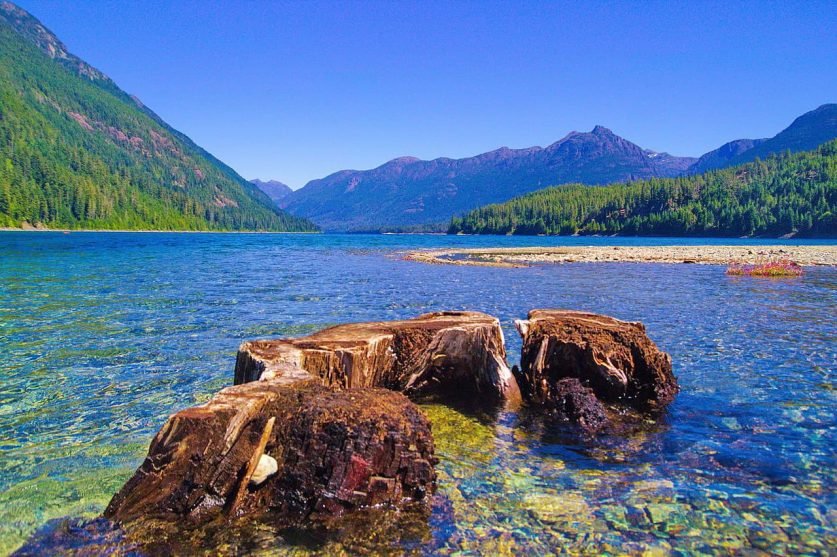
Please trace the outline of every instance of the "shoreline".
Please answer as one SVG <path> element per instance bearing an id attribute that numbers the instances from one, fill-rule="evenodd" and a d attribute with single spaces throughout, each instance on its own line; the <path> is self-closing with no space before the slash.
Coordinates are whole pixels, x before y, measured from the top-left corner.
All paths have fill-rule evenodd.
<path id="1" fill-rule="evenodd" d="M 414 251 L 405 254 L 404 259 L 427 264 L 437 264 L 515 268 L 526 267 L 537 264 L 584 263 L 638 263 L 722 265 L 737 264 L 753 264 L 773 260 L 790 260 L 802 266 L 837 266 L 837 245 L 755 245 L 751 246 L 717 245 L 682 246 L 593 246 L 575 247 L 479 248 L 430 250 Z"/>
<path id="2" fill-rule="evenodd" d="M 322 232 L 280 231 L 245 231 L 203 230 L 164 230 L 142 229 L 58 229 L 36 228 L 6 228 L 0 227 L 0 232 L 19 232 L 58 233 L 148 233 L 156 234 L 159 233 L 172 233 L 179 234 L 183 233 L 194 234 L 322 234 Z"/>

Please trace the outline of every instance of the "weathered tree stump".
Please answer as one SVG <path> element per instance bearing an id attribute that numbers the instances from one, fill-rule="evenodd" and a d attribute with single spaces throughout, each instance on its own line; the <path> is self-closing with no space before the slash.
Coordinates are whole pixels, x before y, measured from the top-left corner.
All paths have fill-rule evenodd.
<path id="1" fill-rule="evenodd" d="M 325 384 L 343 387 L 382 387 L 402 392 L 412 397 L 430 394 L 469 396 L 477 395 L 489 402 L 519 398 L 519 392 L 515 380 L 505 360 L 504 338 L 497 318 L 477 312 L 437 312 L 402 321 L 358 323 L 335 326 L 302 338 L 245 342 L 239 349 L 235 373 L 236 384 L 267 378 L 291 375 L 303 370 L 322 379 Z"/>
<path id="2" fill-rule="evenodd" d="M 435 489 L 434 454 L 430 424 L 418 408 L 403 395 L 382 389 L 334 391 L 311 379 L 285 385 L 278 379 L 225 388 L 205 405 L 184 410 L 172 416 L 151 443 L 148 456 L 134 476 L 111 501 L 103 516 L 121 522 L 148 517 L 198 522 L 223 516 L 270 512 L 280 518 L 301 519 L 314 513 L 339 514 L 346 510 L 383 503 L 397 505 L 406 500 L 419 500 Z M 253 480 L 260 460 L 274 459 L 263 476 Z"/>
<path id="3" fill-rule="evenodd" d="M 111 544 L 128 552 L 140 547 L 153 547 L 160 532 L 162 548 L 186 531 L 199 538 L 206 531 L 231 524 L 230 519 L 263 519 L 282 526 L 303 525 L 307 519 L 331 520 L 345 512 L 382 505 L 398 508 L 415 507 L 435 490 L 435 454 L 430 422 L 407 396 L 462 396 L 490 403 L 516 401 L 522 395 L 529 404 L 556 412 L 588 433 L 595 433 L 633 415 L 659 414 L 679 391 L 669 358 L 647 337 L 644 326 L 582 311 L 532 310 L 528 320 L 515 322 L 523 340 L 521 367 L 510 371 L 505 360 L 504 338 L 497 319 L 477 312 L 438 312 L 403 321 L 339 325 L 302 338 L 244 342 L 237 355 L 234 386 L 222 390 L 206 404 L 174 413 L 154 438 L 144 463 L 111 501 L 102 518 L 41 532 L 20 553 L 37 554 L 40 547 L 75 547 L 79 543 L 95 552 Z"/>
<path id="4" fill-rule="evenodd" d="M 621 321 L 610 317 L 585 312 L 562 310 L 531 310 L 528 320 L 515 322 L 523 340 L 521 367 L 514 370 L 522 395 L 527 402 L 561 411 L 588 430 L 594 431 L 625 414 L 614 410 L 627 410 L 649 414 L 659 413 L 673 400 L 679 390 L 669 355 L 659 350 L 646 334 L 645 328 L 641 323 Z M 603 410 L 608 419 L 602 420 Z M 591 394 L 598 402 L 591 400 Z"/>
<path id="5" fill-rule="evenodd" d="M 406 396 L 443 395 L 465 396 L 493 403 L 519 398 L 518 381 L 528 402 L 556 410 L 586 431 L 597 431 L 629 411 L 659 412 L 678 392 L 669 357 L 658 350 L 641 325 L 582 312 L 533 310 L 528 320 L 516 323 L 524 339 L 522 368 L 513 375 L 505 361 L 504 338 L 496 318 L 476 312 L 438 312 L 403 321 L 339 325 L 302 338 L 245 342 L 241 347 L 236 360 L 235 386 L 224 389 L 206 404 L 175 413 L 154 439 L 142 466 L 110 503 L 104 517 L 125 524 L 140 518 L 195 524 L 238 516 L 266 515 L 293 523 L 315 516 L 326 517 L 381 504 L 395 506 L 422 500 L 435 489 L 435 458 L 430 423 Z"/>
<path id="6" fill-rule="evenodd" d="M 339 325 L 300 339 L 244 342 L 236 360 L 235 386 L 224 389 L 205 405 L 184 410 L 172 416 L 154 439 L 142 466 L 110 503 L 104 516 L 123 523 L 142 517 L 199 522 L 223 516 L 268 512 L 294 521 L 314 514 L 333 515 L 348 510 L 380 504 L 394 505 L 419 500 L 435 489 L 434 455 L 430 424 L 418 408 L 397 390 L 412 396 L 434 393 L 478 395 L 491 402 L 519 396 L 516 383 L 506 363 L 503 336 L 497 320 L 485 314 L 469 312 L 439 312 L 404 321 Z"/>

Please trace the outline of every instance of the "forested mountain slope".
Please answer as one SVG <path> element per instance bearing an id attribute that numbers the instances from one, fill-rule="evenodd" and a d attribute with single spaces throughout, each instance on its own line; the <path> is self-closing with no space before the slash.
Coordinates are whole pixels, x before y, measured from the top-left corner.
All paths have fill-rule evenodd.
<path id="1" fill-rule="evenodd" d="M 449 233 L 509 234 L 583 234 L 741 236 L 763 235 L 776 236 L 792 233 L 802 236 L 837 236 L 837 139 L 808 152 L 777 155 L 740 166 L 684 177 L 644 180 L 595 188 L 575 184 L 548 188 L 502 203 L 479 208 L 451 221 Z"/>
<path id="2" fill-rule="evenodd" d="M 837 104 L 825 104 L 800 116 L 785 129 L 772 138 L 764 139 L 741 139 L 729 142 L 717 149 L 703 155 L 687 170 L 693 174 L 704 172 L 708 170 L 741 164 L 786 151 L 797 152 L 812 150 L 826 142 L 837 138 Z"/>
<path id="3" fill-rule="evenodd" d="M 65 46 L 35 18 L 10 2 L 0 2 L 0 227 L 19 227 L 25 223 L 53 228 L 204 230 L 238 230 L 309 231 L 317 229 L 309 222 L 276 209 L 264 193 L 167 124 L 100 72 L 68 52 Z"/>

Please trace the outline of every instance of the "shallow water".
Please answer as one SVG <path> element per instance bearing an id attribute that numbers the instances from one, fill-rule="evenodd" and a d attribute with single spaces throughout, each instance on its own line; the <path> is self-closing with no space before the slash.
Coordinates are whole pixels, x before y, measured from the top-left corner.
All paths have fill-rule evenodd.
<path id="1" fill-rule="evenodd" d="M 574 264 L 514 269 L 426 265 L 400 260 L 396 251 L 415 247 L 586 244 L 609 245 L 700 243 L 705 241 L 615 238 L 518 238 L 423 236 L 0 233 L 0 554 L 8 553 L 51 518 L 96 515 L 141 461 L 150 439 L 171 412 L 205 401 L 218 389 L 231 383 L 236 347 L 246 338 L 302 335 L 339 322 L 404 318 L 439 309 L 476 309 L 500 317 L 513 363 L 521 346 L 511 322 L 536 306 L 584 309 L 644 322 L 657 345 L 671 353 L 682 391 L 660 426 L 628 438 L 579 442 L 524 412 L 486 417 L 437 405 L 424 405 L 433 422 L 439 457 L 439 492 L 430 515 L 409 535 L 326 542 L 256 535 L 246 548 L 277 552 L 350 549 L 519 554 L 556 548 L 592 554 L 655 551 L 728 553 L 751 547 L 774 553 L 828 554 L 837 544 L 834 369 L 837 362 L 837 270 L 811 269 L 799 280 L 778 280 L 726 277 L 722 267 L 698 265 Z"/>

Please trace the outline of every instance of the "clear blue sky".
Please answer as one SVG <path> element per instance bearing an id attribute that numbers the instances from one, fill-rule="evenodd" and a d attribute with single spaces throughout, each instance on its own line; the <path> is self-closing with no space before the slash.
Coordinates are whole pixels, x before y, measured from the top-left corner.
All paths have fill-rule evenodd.
<path id="1" fill-rule="evenodd" d="M 502 146 L 517 148 L 552 143 L 572 130 L 585 131 L 600 123 L 642 146 L 681 155 L 698 155 L 734 138 L 772 136 L 802 113 L 837 98 L 837 1 L 765 2 L 708 1 L 562 2 L 356 2 L 138 1 L 90 0 L 86 1 L 18 0 L 20 4 L 52 29 L 73 52 L 111 76 L 124 90 L 134 94 L 174 126 L 248 178 L 279 179 L 294 187 L 342 168 L 369 169 L 397 156 L 410 155 L 424 158 L 469 156 Z"/>

